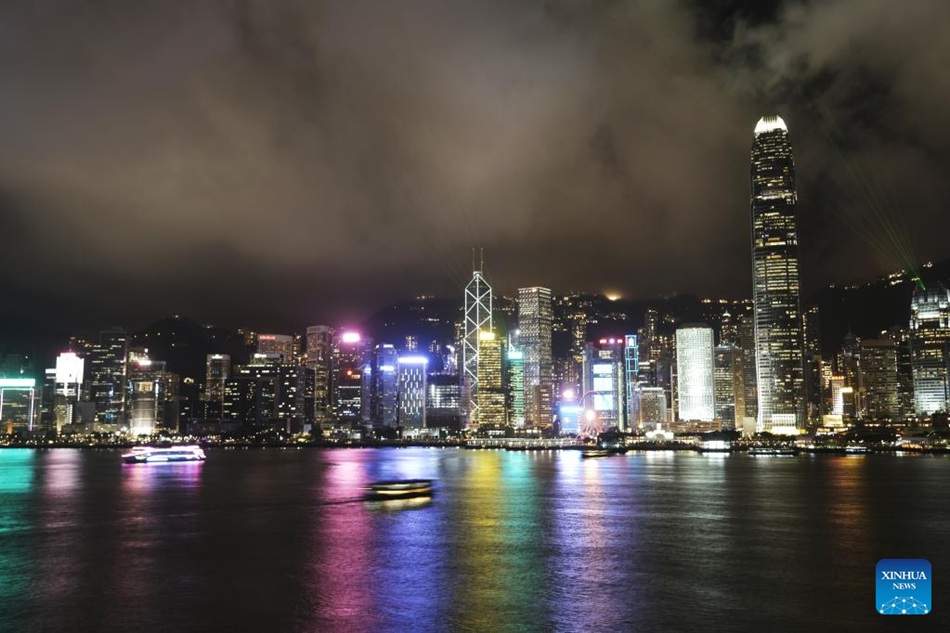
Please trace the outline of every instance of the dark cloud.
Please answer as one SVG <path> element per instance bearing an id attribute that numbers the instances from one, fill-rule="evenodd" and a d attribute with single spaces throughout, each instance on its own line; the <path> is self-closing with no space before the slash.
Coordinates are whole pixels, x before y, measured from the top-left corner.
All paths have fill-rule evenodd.
<path id="1" fill-rule="evenodd" d="M 919 258 L 944 256 L 948 124 L 944 122 L 950 42 L 942 35 L 950 5 L 926 0 L 900 7 L 882 0 L 840 0 L 824 3 L 488 2 L 77 2 L 59 1 L 7 4 L 0 12 L 0 73 L 5 82 L 0 110 L 0 245 L 16 273 L 4 286 L 75 306 L 75 313 L 110 321 L 179 311 L 231 323 L 270 319 L 287 324 L 357 316 L 395 299 L 425 292 L 458 293 L 468 274 L 471 246 L 483 246 L 490 279 L 504 293 L 524 284 L 545 284 L 559 290 L 612 288 L 640 298 L 675 291 L 743 296 L 749 294 L 748 159 L 753 124 L 761 114 L 779 112 L 790 126 L 796 154 L 806 289 L 883 272 L 900 264 L 884 227 L 896 217 Z"/>

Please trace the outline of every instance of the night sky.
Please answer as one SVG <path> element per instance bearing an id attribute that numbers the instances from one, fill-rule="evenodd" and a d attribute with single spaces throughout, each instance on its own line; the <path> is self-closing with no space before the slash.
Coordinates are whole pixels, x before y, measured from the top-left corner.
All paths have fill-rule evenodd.
<path id="1" fill-rule="evenodd" d="M 862 280 L 903 266 L 897 247 L 905 241 L 918 261 L 947 257 L 950 75 L 950 4 L 945 1 L 841 0 L 818 3 L 495 1 L 98 1 L 4 2 L 0 12 L 0 237 L 6 272 L 1 283 L 4 317 L 82 324 L 133 324 L 175 312 L 228 325 L 300 325 L 366 316 L 387 303 L 424 293 L 458 296 L 470 273 L 472 246 L 484 247 L 487 274 L 497 291 L 510 294 L 520 285 L 546 285 L 556 290 L 614 291 L 635 299 L 679 292 L 732 297 L 750 296 L 749 158 L 754 122 L 764 114 L 780 114 L 789 125 L 799 180 L 800 243 L 806 296 L 832 281 Z"/>

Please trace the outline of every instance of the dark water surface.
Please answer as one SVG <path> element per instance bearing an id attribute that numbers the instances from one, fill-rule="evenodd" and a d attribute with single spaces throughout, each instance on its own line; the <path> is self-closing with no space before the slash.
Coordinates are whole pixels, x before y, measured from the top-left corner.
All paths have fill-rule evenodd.
<path id="1" fill-rule="evenodd" d="M 428 630 L 699 631 L 950 630 L 950 458 L 931 456 L 760 457 L 651 452 L 584 460 L 574 451 L 532 453 L 438 449 L 210 451 L 204 464 L 123 465 L 117 452 L 104 451 L 0 449 L 0 631 L 424 631 Z M 933 565 L 934 611 L 926 617 L 885 617 L 874 613 L 874 569 L 879 558 L 928 558 Z M 402 477 L 437 479 L 434 499 L 410 506 L 364 503 L 359 497 L 369 481 Z"/>

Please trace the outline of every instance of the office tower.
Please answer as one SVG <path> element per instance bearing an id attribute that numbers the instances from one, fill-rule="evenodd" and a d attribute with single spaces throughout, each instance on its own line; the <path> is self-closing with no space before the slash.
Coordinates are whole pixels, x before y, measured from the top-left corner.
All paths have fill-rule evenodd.
<path id="1" fill-rule="evenodd" d="M 666 423 L 668 419 L 666 393 L 665 390 L 659 387 L 640 387 L 637 392 L 639 419 L 638 423 L 640 427 L 655 428 L 657 424 Z"/>
<path id="2" fill-rule="evenodd" d="M 129 352 L 128 369 L 128 426 L 132 435 L 150 435 L 160 430 L 177 431 L 179 423 L 179 376 L 172 372 L 167 371 L 165 362 L 150 359 L 146 353 L 133 350 Z"/>
<path id="3" fill-rule="evenodd" d="M 290 364 L 282 364 L 278 366 L 276 399 L 276 417 L 279 423 L 278 427 L 286 432 L 299 431 L 305 421 L 307 412 L 306 403 L 307 385 L 308 381 L 312 383 L 313 376 L 311 371 L 302 365 Z"/>
<path id="4" fill-rule="evenodd" d="M 219 402 L 223 401 L 225 383 L 230 374 L 231 364 L 230 356 L 225 354 L 210 354 L 206 356 L 206 370 L 203 399 L 212 402 Z"/>
<path id="5" fill-rule="evenodd" d="M 737 321 L 727 309 L 722 315 L 721 322 L 720 345 L 734 345 L 738 346 L 738 325 Z"/>
<path id="6" fill-rule="evenodd" d="M 742 350 L 734 344 L 723 344 L 715 347 L 714 354 L 714 382 L 715 418 L 721 421 L 724 428 L 741 428 L 744 409 L 744 393 L 742 381 Z"/>
<path id="7" fill-rule="evenodd" d="M 524 381 L 523 353 L 509 341 L 507 353 L 507 361 L 508 375 L 510 423 L 514 426 L 523 426 L 525 418 Z"/>
<path id="8" fill-rule="evenodd" d="M 938 411 L 947 411 L 950 406 L 950 384 L 948 384 L 948 363 L 950 359 L 950 292 L 943 285 L 937 284 L 926 290 L 915 289 L 911 303 L 910 333 L 915 411 L 917 415 L 928 415 Z"/>
<path id="9" fill-rule="evenodd" d="M 637 409 L 639 402 L 637 396 L 637 388 L 639 384 L 639 349 L 637 335 L 629 334 L 624 336 L 624 367 L 625 411 L 625 430 L 629 430 L 638 424 L 639 414 Z"/>
<path id="10" fill-rule="evenodd" d="M 411 435 L 416 431 L 426 428 L 426 391 L 428 359 L 424 356 L 400 356 L 397 361 L 398 380 L 398 426 L 403 427 L 403 433 Z"/>
<path id="11" fill-rule="evenodd" d="M 662 351 L 659 336 L 658 326 L 659 322 L 659 312 L 653 308 L 647 308 L 644 314 L 644 326 L 638 330 L 638 340 L 640 347 L 639 351 L 640 379 L 641 384 L 649 386 L 658 386 L 658 366 Z"/>
<path id="12" fill-rule="evenodd" d="M 796 218 L 796 190 L 792 149 L 786 124 L 779 116 L 768 116 L 759 120 L 755 128 L 751 157 L 751 213 L 756 364 L 758 399 L 758 431 L 792 432 L 805 427 L 805 412 L 803 354 L 803 324 L 801 307 Z"/>
<path id="13" fill-rule="evenodd" d="M 854 419 L 862 419 L 864 415 L 864 407 L 861 363 L 860 348 L 861 341 L 850 331 L 844 338 L 840 352 L 835 356 L 837 374 L 844 376 L 844 386 L 851 388 L 850 394 L 853 399 L 854 409 Z"/>
<path id="14" fill-rule="evenodd" d="M 845 385 L 845 377 L 840 375 L 833 375 L 829 381 L 829 389 L 831 397 L 830 409 L 830 416 L 838 420 L 831 420 L 832 424 L 836 423 L 840 424 L 843 420 L 852 421 L 853 392 L 853 388 Z"/>
<path id="15" fill-rule="evenodd" d="M 541 287 L 531 287 L 518 289 L 518 303 L 519 345 L 523 354 L 525 405 L 525 423 L 532 426 L 549 427 L 553 422 L 553 367 L 552 344 L 553 309 L 550 289 Z"/>
<path id="16" fill-rule="evenodd" d="M 282 364 L 293 364 L 295 360 L 295 343 L 294 336 L 290 335 L 272 334 L 258 334 L 257 339 L 257 353 L 261 354 L 276 355 L 280 355 Z"/>
<path id="17" fill-rule="evenodd" d="M 426 410 L 427 416 L 427 426 L 431 428 L 436 427 L 446 428 L 451 431 L 456 432 L 460 430 L 460 414 L 461 400 L 460 385 L 456 374 L 432 374 L 427 377 Z"/>
<path id="18" fill-rule="evenodd" d="M 818 306 L 811 306 L 805 309 L 803 316 L 804 330 L 804 377 L 805 397 L 807 410 L 806 417 L 809 422 L 815 421 L 820 418 L 822 408 L 821 355 L 819 310 Z"/>
<path id="19" fill-rule="evenodd" d="M 266 356 L 259 357 L 253 363 L 233 367 L 229 378 L 225 381 L 224 398 L 222 408 L 223 412 L 222 416 L 225 420 L 253 427 L 263 427 L 276 419 L 278 385 L 280 374 L 279 355 L 275 355 L 273 358 L 278 362 L 271 363 L 263 362 Z"/>
<path id="20" fill-rule="evenodd" d="M 913 365 L 910 344 L 910 333 L 907 327 L 894 326 L 883 332 L 882 337 L 895 343 L 897 362 L 898 384 L 898 402 L 899 418 L 905 420 L 914 415 Z"/>
<path id="21" fill-rule="evenodd" d="M 473 271 L 473 277 L 465 288 L 464 319 L 461 330 L 462 335 L 461 348 L 462 355 L 460 380 L 463 403 L 463 419 L 466 427 L 473 427 L 478 425 L 480 348 L 482 341 L 482 333 L 486 332 L 490 333 L 494 332 L 492 307 L 492 289 L 482 275 L 481 266 Z"/>
<path id="22" fill-rule="evenodd" d="M 0 432 L 9 435 L 21 431 L 30 432 L 34 430 L 36 415 L 38 411 L 36 397 L 36 382 L 34 378 L 27 378 L 15 373 L 13 377 L 0 377 L 0 422 L 3 426 Z"/>
<path id="23" fill-rule="evenodd" d="M 738 344 L 742 351 L 744 403 L 745 410 L 744 417 L 754 423 L 757 418 L 758 398 L 757 393 L 756 372 L 755 337 L 755 323 L 753 314 L 744 314 L 739 318 L 738 329 Z"/>
<path id="24" fill-rule="evenodd" d="M 331 401 L 331 371 L 333 350 L 334 330 L 328 326 L 321 325 L 307 327 L 306 339 L 305 366 L 314 372 L 313 398 L 314 402 L 314 416 L 317 421 L 326 420 L 330 413 Z"/>
<path id="25" fill-rule="evenodd" d="M 678 419 L 686 421 L 711 421 L 715 419 L 713 329 L 704 324 L 688 324 L 677 328 L 675 333 L 677 388 L 679 405 L 678 412 Z"/>
<path id="26" fill-rule="evenodd" d="M 364 370 L 364 379 L 368 384 L 368 393 L 364 393 L 363 404 L 364 414 L 363 423 L 378 429 L 383 428 L 395 428 L 398 424 L 398 416 L 397 405 L 398 400 L 399 378 L 397 374 L 398 352 L 392 344 L 380 344 L 375 346 L 372 356 Z"/>
<path id="27" fill-rule="evenodd" d="M 507 421 L 502 361 L 503 357 L 503 340 L 490 331 L 483 331 L 480 335 L 478 351 L 478 383 L 475 424 L 481 428 L 499 428 L 507 425 Z"/>
<path id="28" fill-rule="evenodd" d="M 583 369 L 583 391 L 581 405 L 585 411 L 585 421 L 599 432 L 615 427 L 625 431 L 627 427 L 627 411 L 625 377 L 626 371 L 624 359 L 625 339 L 621 338 L 603 338 L 585 345 Z"/>
<path id="29" fill-rule="evenodd" d="M 53 402 L 55 421 L 55 429 L 57 434 L 61 433 L 64 426 L 75 422 L 76 406 L 81 393 L 84 373 L 84 360 L 73 352 L 64 352 L 57 356 L 54 377 L 54 397 Z"/>
<path id="30" fill-rule="evenodd" d="M 861 340 L 860 345 L 861 366 L 865 419 L 877 421 L 895 421 L 899 419 L 897 352 L 897 346 L 894 341 L 885 339 Z"/>
<path id="31" fill-rule="evenodd" d="M 101 332 L 98 342 L 87 346 L 85 371 L 86 379 L 84 387 L 85 397 L 88 401 L 94 403 L 96 420 L 100 424 L 109 425 L 110 430 L 118 430 L 118 426 L 123 425 L 125 421 L 127 361 L 129 337 L 122 328 L 113 328 Z"/>
<path id="32" fill-rule="evenodd" d="M 345 424 L 359 425 L 362 413 L 363 372 L 366 352 L 369 343 L 358 332 L 348 331 L 341 334 L 334 342 L 333 361 L 332 396 L 332 411 L 337 420 Z"/>

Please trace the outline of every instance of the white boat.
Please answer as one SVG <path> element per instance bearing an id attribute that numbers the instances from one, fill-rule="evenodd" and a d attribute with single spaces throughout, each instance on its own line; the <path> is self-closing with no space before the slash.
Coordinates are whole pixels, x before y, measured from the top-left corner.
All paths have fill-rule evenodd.
<path id="1" fill-rule="evenodd" d="M 866 454 L 870 453 L 870 449 L 868 447 L 859 445 L 850 445 L 845 447 L 845 454 Z"/>
<path id="2" fill-rule="evenodd" d="M 792 447 L 786 447 L 780 446 L 776 447 L 764 446 L 754 446 L 749 449 L 748 454 L 755 456 L 789 456 L 796 455 L 797 451 Z"/>
<path id="3" fill-rule="evenodd" d="M 163 448 L 138 446 L 132 448 L 130 452 L 122 455 L 122 459 L 127 463 L 154 463 L 206 461 L 206 454 L 200 446 L 194 445 L 186 446 L 162 447 Z"/>
<path id="4" fill-rule="evenodd" d="M 409 479 L 403 480 L 382 481 L 371 484 L 367 489 L 365 500 L 376 501 L 406 499 L 417 497 L 431 497 L 434 493 L 432 480 L 426 479 Z"/>

